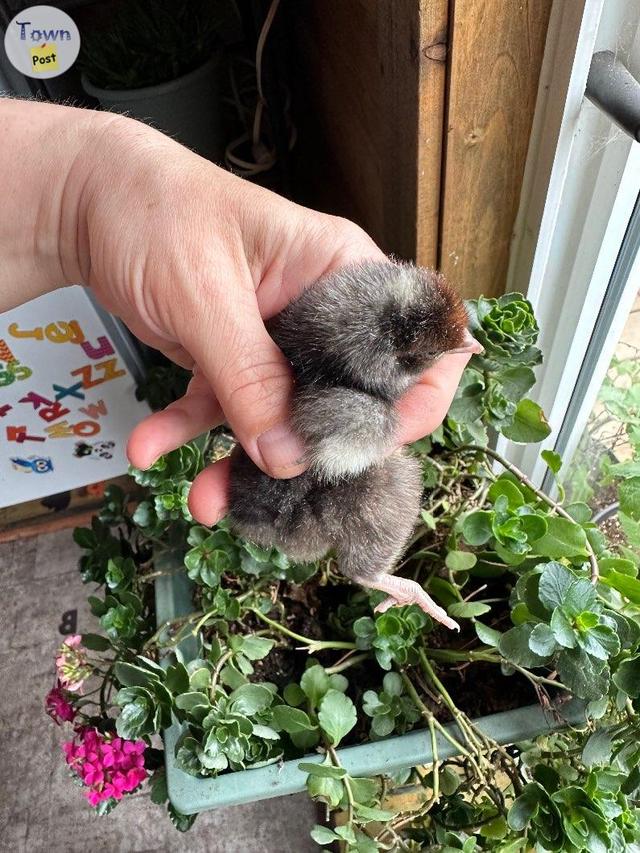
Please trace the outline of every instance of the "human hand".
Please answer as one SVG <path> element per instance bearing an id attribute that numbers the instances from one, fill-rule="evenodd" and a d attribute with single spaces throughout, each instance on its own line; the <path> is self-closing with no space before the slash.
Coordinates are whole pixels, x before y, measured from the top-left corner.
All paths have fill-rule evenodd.
<path id="1" fill-rule="evenodd" d="M 76 157 L 65 186 L 69 197 L 76 200 L 75 243 L 61 247 L 65 267 L 90 285 L 103 305 L 125 322 L 137 337 L 195 373 L 184 397 L 140 423 L 131 435 L 127 451 L 133 465 L 146 469 L 160 456 L 226 420 L 253 461 L 273 477 L 292 477 L 302 472 L 303 447 L 288 427 L 288 404 L 292 388 L 290 365 L 266 332 L 263 321 L 279 312 L 301 289 L 329 271 L 361 259 L 385 257 L 368 236 L 354 223 L 303 208 L 222 170 L 159 133 L 131 119 L 110 116 L 99 120 L 100 133 Z M 445 355 L 400 402 L 401 427 L 397 444 L 405 444 L 433 431 L 443 420 L 470 354 Z M 195 518 L 210 526 L 225 514 L 228 466 L 224 460 L 206 469 L 193 483 L 188 504 Z"/>

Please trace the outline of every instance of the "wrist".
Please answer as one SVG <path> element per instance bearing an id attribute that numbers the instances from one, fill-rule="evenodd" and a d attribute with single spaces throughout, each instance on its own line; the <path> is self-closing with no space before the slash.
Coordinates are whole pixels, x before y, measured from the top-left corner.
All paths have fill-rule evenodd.
<path id="1" fill-rule="evenodd" d="M 82 231 L 82 223 L 79 217 L 79 201 L 81 194 L 76 165 L 87 144 L 107 116 L 94 112 L 38 102 L 7 99 L 0 103 L 3 155 L 0 165 L 0 185 L 3 189 L 3 205 L 0 214 L 0 252 L 4 260 L 0 272 L 0 312 L 62 286 L 82 282 L 77 253 L 78 236 Z"/>

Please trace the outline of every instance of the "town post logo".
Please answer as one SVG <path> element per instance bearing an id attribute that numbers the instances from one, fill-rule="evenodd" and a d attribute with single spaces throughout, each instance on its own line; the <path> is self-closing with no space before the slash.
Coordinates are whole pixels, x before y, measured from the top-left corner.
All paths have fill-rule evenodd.
<path id="1" fill-rule="evenodd" d="M 44 79 L 57 76 L 68 70 L 76 60 L 80 46 L 80 36 L 77 26 L 67 13 L 50 6 L 34 6 L 26 9 L 16 15 L 8 25 L 5 35 L 5 49 L 9 60 L 16 69 L 26 76 Z"/>

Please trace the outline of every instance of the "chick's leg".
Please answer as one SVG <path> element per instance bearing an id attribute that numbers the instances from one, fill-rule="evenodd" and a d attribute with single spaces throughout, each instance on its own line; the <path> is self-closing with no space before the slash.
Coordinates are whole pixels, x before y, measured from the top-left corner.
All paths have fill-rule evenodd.
<path id="1" fill-rule="evenodd" d="M 407 578 L 390 575 L 384 575 L 376 581 L 369 581 L 367 585 L 371 588 L 383 591 L 389 594 L 389 597 L 376 606 L 375 612 L 384 612 L 393 606 L 416 604 L 436 621 L 451 629 L 459 630 L 459 625 L 449 617 L 444 609 L 435 603 L 432 599 L 417 582 Z"/>

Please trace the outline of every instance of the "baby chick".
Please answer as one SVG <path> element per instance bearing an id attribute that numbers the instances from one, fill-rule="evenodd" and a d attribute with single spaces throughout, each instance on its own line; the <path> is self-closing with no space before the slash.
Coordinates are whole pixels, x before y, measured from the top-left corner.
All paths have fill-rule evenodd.
<path id="1" fill-rule="evenodd" d="M 308 471 L 293 479 L 275 480 L 263 473 L 238 445 L 231 457 L 229 518 L 234 531 L 264 547 L 276 546 L 295 561 L 314 561 L 334 548 L 341 573 L 362 586 L 383 591 L 389 595 L 375 610 L 386 611 L 390 606 L 416 603 L 433 618 L 451 628 L 459 627 L 415 581 L 392 575 L 411 534 L 419 512 L 422 489 L 420 462 L 396 446 L 397 413 L 394 404 L 440 356 L 448 352 L 482 352 L 482 348 L 467 331 L 468 318 L 462 301 L 439 273 L 404 263 L 369 261 L 328 274 L 311 286 L 268 323 L 269 332 L 292 364 L 296 382 L 291 411 L 293 428 L 302 439 L 307 453 Z"/>

